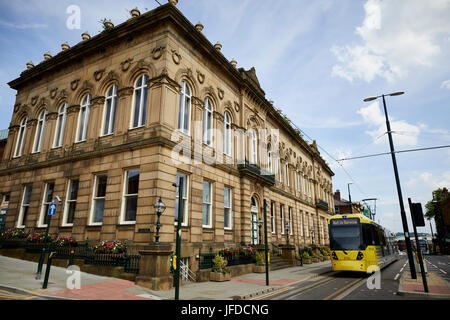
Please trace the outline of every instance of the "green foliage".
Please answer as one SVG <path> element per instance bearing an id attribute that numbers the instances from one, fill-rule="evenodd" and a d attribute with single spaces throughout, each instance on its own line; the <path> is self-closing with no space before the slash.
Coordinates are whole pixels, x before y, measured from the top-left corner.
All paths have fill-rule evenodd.
<path id="1" fill-rule="evenodd" d="M 212 269 L 213 272 L 223 273 L 223 274 L 231 272 L 227 267 L 226 269 L 227 263 L 228 263 L 226 259 L 219 254 L 217 254 L 213 260 L 214 267 Z"/>
<path id="2" fill-rule="evenodd" d="M 442 238 L 442 233 L 441 218 L 440 205 L 441 201 L 446 200 L 450 195 L 450 194 L 446 188 L 440 188 L 432 191 L 433 200 L 428 201 L 425 205 L 425 212 L 424 216 L 429 220 L 434 219 L 436 224 L 438 238 Z"/>
<path id="3" fill-rule="evenodd" d="M 263 254 L 258 251 L 257 250 L 255 254 L 256 264 L 258 266 L 265 266 L 264 258 Z"/>
<path id="4" fill-rule="evenodd" d="M 9 229 L 0 234 L 0 239 L 8 240 L 17 239 L 23 239 L 27 238 L 28 234 L 25 233 L 23 229 L 14 228 L 10 228 L 12 229 Z"/>
<path id="5" fill-rule="evenodd" d="M 308 252 L 306 251 L 304 251 L 302 255 L 302 258 L 305 259 L 310 259 L 310 256 Z"/>

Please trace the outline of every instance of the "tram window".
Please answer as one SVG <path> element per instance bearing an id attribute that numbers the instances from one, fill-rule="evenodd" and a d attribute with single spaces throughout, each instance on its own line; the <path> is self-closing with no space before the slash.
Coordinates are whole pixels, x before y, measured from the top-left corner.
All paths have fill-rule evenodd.
<path id="1" fill-rule="evenodd" d="M 371 231 L 372 229 L 372 234 L 374 238 L 374 241 L 375 245 L 380 245 L 380 239 L 379 230 L 376 226 L 372 225 L 370 225 Z"/>
<path id="2" fill-rule="evenodd" d="M 372 225 L 364 223 L 363 222 L 362 227 L 363 236 L 364 244 L 367 246 L 375 245 L 375 239 L 373 235 L 372 226 Z"/>

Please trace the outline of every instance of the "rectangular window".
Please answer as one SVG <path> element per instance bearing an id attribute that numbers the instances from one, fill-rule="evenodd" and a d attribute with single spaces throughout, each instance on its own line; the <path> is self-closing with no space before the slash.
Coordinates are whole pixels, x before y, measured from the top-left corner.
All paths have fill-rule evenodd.
<path id="1" fill-rule="evenodd" d="M 301 211 L 299 211 L 299 233 L 302 238 L 303 236 L 303 212 Z"/>
<path id="2" fill-rule="evenodd" d="M 211 219 L 212 207 L 212 185 L 209 181 L 204 181 L 203 184 L 203 196 L 202 209 L 203 217 L 202 221 L 203 227 L 210 228 L 212 227 Z"/>
<path id="3" fill-rule="evenodd" d="M 305 226 L 305 236 L 308 237 L 309 235 L 309 217 L 308 213 L 305 213 L 305 218 L 304 222 Z"/>
<path id="4" fill-rule="evenodd" d="M 121 220 L 120 223 L 125 224 L 131 224 L 135 223 L 136 219 L 137 209 L 138 196 L 139 184 L 139 180 L 140 170 L 130 170 L 125 171 L 124 182 L 122 208 Z"/>
<path id="5" fill-rule="evenodd" d="M 293 225 L 292 212 L 292 208 L 290 207 L 288 208 L 289 220 L 289 234 L 292 235 L 293 235 Z"/>
<path id="6" fill-rule="evenodd" d="M 224 188 L 224 228 L 227 229 L 232 229 L 232 190 L 229 188 Z"/>
<path id="7" fill-rule="evenodd" d="M 280 219 L 281 233 L 282 235 L 285 234 L 285 230 L 284 232 L 285 227 L 284 218 L 283 205 L 280 205 L 280 215 L 281 221 Z"/>
<path id="8" fill-rule="evenodd" d="M 90 225 L 101 225 L 103 220 L 103 215 L 106 195 L 107 177 L 106 175 L 95 176 L 94 182 L 93 201 L 92 199 Z"/>
<path id="9" fill-rule="evenodd" d="M 183 195 L 182 197 L 183 205 L 182 226 L 187 226 L 188 224 L 188 196 L 189 192 L 188 188 L 189 184 L 189 176 L 185 174 L 181 173 L 177 173 L 176 180 L 177 178 L 177 186 L 180 184 L 181 180 L 182 177 L 183 179 Z M 179 192 L 178 187 L 176 189 L 175 214 L 175 224 L 177 224 L 178 220 L 178 216 Z"/>
<path id="10" fill-rule="evenodd" d="M 77 179 L 73 179 L 75 180 L 70 179 L 68 184 L 68 188 L 67 192 L 63 218 L 63 226 L 72 226 L 73 224 L 76 207 L 77 196 L 78 194 L 79 180 Z"/>
<path id="11" fill-rule="evenodd" d="M 26 223 L 26 219 L 27 219 L 30 202 L 32 191 L 32 187 L 30 186 L 25 186 L 24 189 L 19 215 L 17 226 L 19 228 L 24 228 Z"/>
<path id="12" fill-rule="evenodd" d="M 48 222 L 49 217 L 48 212 L 49 206 L 52 202 L 53 200 L 54 188 L 54 184 L 53 182 L 51 183 L 47 183 L 45 184 L 44 195 L 42 204 L 41 209 L 41 213 L 38 226 L 41 227 L 46 227 Z"/>
<path id="13" fill-rule="evenodd" d="M 272 200 L 271 205 L 271 222 L 272 234 L 275 234 L 276 233 L 275 220 L 275 204 Z"/>

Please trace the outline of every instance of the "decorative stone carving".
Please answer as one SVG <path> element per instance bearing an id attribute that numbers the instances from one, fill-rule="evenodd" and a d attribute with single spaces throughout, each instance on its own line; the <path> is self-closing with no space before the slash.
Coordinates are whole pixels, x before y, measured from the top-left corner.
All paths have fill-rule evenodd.
<path id="1" fill-rule="evenodd" d="M 148 89 L 152 88 L 156 86 L 166 85 L 178 92 L 180 92 L 181 88 L 179 84 L 168 75 L 168 71 L 166 67 L 164 67 L 160 75 L 148 81 Z"/>
<path id="2" fill-rule="evenodd" d="M 218 92 L 218 95 L 221 101 L 224 97 L 224 90 L 220 89 L 222 88 L 217 88 Z"/>
<path id="3" fill-rule="evenodd" d="M 91 104 L 92 106 L 99 105 L 103 105 L 105 101 L 105 97 L 103 96 L 98 96 L 96 97 L 91 100 Z"/>
<path id="4" fill-rule="evenodd" d="M 46 116 L 46 121 L 51 120 L 56 120 L 58 116 L 58 113 L 56 112 L 51 112 L 53 113 L 48 113 Z"/>
<path id="5" fill-rule="evenodd" d="M 66 99 L 68 98 L 68 94 L 66 90 L 64 89 L 62 89 L 59 94 L 58 96 L 58 100 L 62 99 Z"/>
<path id="6" fill-rule="evenodd" d="M 82 40 L 85 41 L 90 39 L 91 37 L 90 35 L 87 31 L 85 32 L 80 36 L 82 36 Z"/>
<path id="7" fill-rule="evenodd" d="M 223 46 L 219 43 L 221 42 L 217 42 L 214 46 L 216 50 L 221 51 L 222 47 Z"/>
<path id="8" fill-rule="evenodd" d="M 175 64 L 179 65 L 181 61 L 182 57 L 181 56 L 176 50 L 172 50 L 172 58 Z"/>
<path id="9" fill-rule="evenodd" d="M 161 57 L 165 50 L 165 47 L 163 46 L 159 46 L 161 47 L 156 47 L 151 51 L 152 57 L 154 60 L 158 60 Z"/>
<path id="10" fill-rule="evenodd" d="M 168 0 L 168 2 L 172 5 L 176 6 L 178 2 L 178 0 Z"/>
<path id="11" fill-rule="evenodd" d="M 203 23 L 202 25 L 199 21 L 195 26 L 195 27 L 200 33 L 204 28 Z"/>
<path id="12" fill-rule="evenodd" d="M 33 62 L 31 61 L 26 64 L 27 70 L 29 70 L 33 68 L 34 66 Z"/>
<path id="13" fill-rule="evenodd" d="M 121 62 L 121 70 L 124 72 L 126 72 L 130 67 L 133 60 L 133 58 L 130 58 L 126 59 L 127 60 Z"/>
<path id="14" fill-rule="evenodd" d="M 16 103 L 14 106 L 14 113 L 16 113 L 19 109 L 21 107 L 21 103 Z"/>
<path id="15" fill-rule="evenodd" d="M 202 110 L 204 109 L 204 103 L 200 98 L 193 96 L 191 98 L 192 104 Z"/>
<path id="16" fill-rule="evenodd" d="M 130 13 L 133 18 L 136 17 L 140 16 L 141 14 L 137 7 L 133 9 L 130 11 Z"/>
<path id="17" fill-rule="evenodd" d="M 222 122 L 224 121 L 224 115 L 216 111 L 214 111 L 213 114 L 214 118 Z"/>
<path id="18" fill-rule="evenodd" d="M 57 86 L 56 88 L 51 89 L 50 91 L 50 95 L 51 99 L 54 99 L 56 97 L 58 90 Z"/>
<path id="19" fill-rule="evenodd" d="M 80 105 L 73 105 L 67 108 L 67 113 L 70 114 L 74 113 L 78 113 L 80 109 Z"/>
<path id="20" fill-rule="evenodd" d="M 44 54 L 44 60 L 48 60 L 52 58 L 52 56 L 50 52 L 48 52 Z"/>
<path id="21" fill-rule="evenodd" d="M 234 102 L 234 108 L 236 112 L 239 112 L 241 108 L 239 103 L 238 102 Z"/>
<path id="22" fill-rule="evenodd" d="M 70 88 L 71 86 L 72 91 L 76 90 L 81 79 L 77 79 L 73 80 L 70 84 Z"/>
<path id="23" fill-rule="evenodd" d="M 236 68 L 237 64 L 237 61 L 234 59 L 232 59 L 231 62 L 230 62 L 233 67 Z"/>
<path id="24" fill-rule="evenodd" d="M 35 106 L 36 102 L 38 101 L 39 95 L 37 95 L 31 98 L 31 105 L 34 106 Z"/>
<path id="25" fill-rule="evenodd" d="M 98 70 L 94 72 L 94 78 L 96 81 L 100 81 L 103 76 L 103 74 L 105 71 L 105 69 L 100 69 L 102 70 Z"/>
<path id="26" fill-rule="evenodd" d="M 118 90 L 117 95 L 119 98 L 127 96 L 131 96 L 133 94 L 134 88 L 132 87 L 124 87 L 126 88 L 122 88 Z"/>
<path id="27" fill-rule="evenodd" d="M 70 44 L 69 46 L 68 42 L 66 42 L 61 45 L 62 51 L 66 51 L 66 50 L 70 49 Z"/>
<path id="28" fill-rule="evenodd" d="M 205 80 L 205 75 L 199 71 L 197 69 L 197 79 L 200 84 L 203 84 Z"/>

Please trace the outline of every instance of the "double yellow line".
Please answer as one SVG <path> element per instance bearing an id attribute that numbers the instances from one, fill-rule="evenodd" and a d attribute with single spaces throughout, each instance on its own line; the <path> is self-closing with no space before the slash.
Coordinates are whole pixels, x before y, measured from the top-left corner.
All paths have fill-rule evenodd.
<path id="1" fill-rule="evenodd" d="M 27 292 L 30 296 L 23 295 L 7 294 L 9 293 L 0 292 L 0 299 L 4 299 L 23 300 L 29 300 L 38 297 L 38 294 L 30 291 L 27 291 Z"/>

